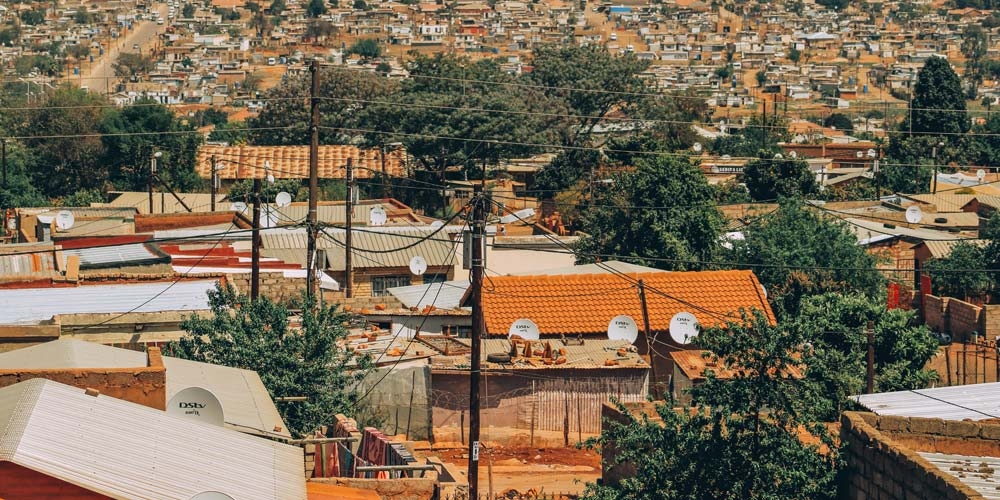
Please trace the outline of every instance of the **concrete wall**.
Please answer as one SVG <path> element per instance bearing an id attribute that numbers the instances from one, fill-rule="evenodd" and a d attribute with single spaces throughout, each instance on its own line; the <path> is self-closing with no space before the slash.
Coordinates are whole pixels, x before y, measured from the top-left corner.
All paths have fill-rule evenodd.
<path id="1" fill-rule="evenodd" d="M 971 341 L 971 332 L 975 331 L 988 340 L 994 340 L 1000 337 L 1000 305 L 991 305 L 979 306 L 951 297 L 938 297 L 928 294 L 925 298 L 925 307 L 924 312 L 925 322 L 932 330 L 950 333 L 956 342 Z"/>
<path id="2" fill-rule="evenodd" d="M 166 374 L 159 348 L 150 347 L 148 351 L 147 367 L 95 369 L 50 369 L 28 370 L 0 370 L 0 387 L 6 387 L 29 379 L 42 378 L 84 389 L 91 388 L 98 390 L 103 395 L 125 400 L 160 410 L 166 410 Z"/>
<path id="3" fill-rule="evenodd" d="M 56 323 L 51 324 L 23 325 L 0 325 L 0 352 L 4 352 L 31 346 L 58 339 L 60 335 L 60 325 Z"/>
<path id="4" fill-rule="evenodd" d="M 10 462 L 0 461 L 0 498 L 7 500 L 48 500 L 52 499 L 71 500 L 102 500 L 111 498 L 90 491 L 70 483 L 65 482 Z"/>
<path id="5" fill-rule="evenodd" d="M 947 297 L 940 297 L 929 294 L 925 295 L 924 310 L 924 316 L 926 325 L 933 330 L 939 332 L 946 332 L 945 313 L 947 309 L 947 305 L 950 299 Z"/>
<path id="6" fill-rule="evenodd" d="M 288 278 L 279 272 L 260 273 L 260 295 L 278 303 L 285 303 L 299 296 L 306 288 L 305 280 L 300 278 Z M 228 279 L 240 292 L 249 294 L 251 289 L 251 274 L 228 274 Z"/>
<path id="7" fill-rule="evenodd" d="M 845 446 L 846 472 L 841 484 L 841 498 L 855 500 L 896 498 L 937 500 L 942 499 L 968 499 L 984 498 L 980 494 L 954 477 L 942 471 L 919 455 L 915 450 L 970 455 L 980 454 L 997 456 L 995 449 L 1000 442 L 1000 425 L 936 419 L 878 416 L 870 413 L 846 412 L 841 417 L 841 441 Z"/>
<path id="8" fill-rule="evenodd" d="M 982 308 L 955 298 L 951 298 L 948 302 L 947 312 L 949 325 L 951 334 L 954 340 L 958 341 L 967 340 L 971 340 L 971 332 L 985 333 L 981 329 L 980 321 L 981 319 Z"/>

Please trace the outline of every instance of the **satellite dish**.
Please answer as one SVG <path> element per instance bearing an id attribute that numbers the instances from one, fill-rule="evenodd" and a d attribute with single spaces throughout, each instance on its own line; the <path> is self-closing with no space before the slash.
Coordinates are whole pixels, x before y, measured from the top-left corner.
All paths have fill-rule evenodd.
<path id="1" fill-rule="evenodd" d="M 703 147 L 701 143 L 697 142 L 693 144 L 692 148 L 694 152 L 699 153 L 702 151 Z"/>
<path id="2" fill-rule="evenodd" d="M 692 313 L 686 312 L 681 312 L 674 315 L 670 321 L 669 330 L 671 338 L 678 344 L 687 345 L 699 335 L 700 327 L 696 317 Z"/>
<path id="3" fill-rule="evenodd" d="M 17 228 L 17 220 L 14 218 L 10 218 L 7 222 L 7 228 L 10 230 L 16 230 Z"/>
<path id="4" fill-rule="evenodd" d="M 411 258 L 409 264 L 409 268 L 410 272 L 414 275 L 423 275 L 427 270 L 428 265 L 425 259 L 421 256 L 418 255 Z"/>
<path id="5" fill-rule="evenodd" d="M 269 208 L 266 212 L 266 215 L 263 222 L 264 227 L 269 228 L 273 228 L 278 226 L 279 215 L 277 210 Z"/>
<path id="6" fill-rule="evenodd" d="M 434 221 L 430 224 L 430 228 L 431 228 L 436 230 L 444 226 L 444 223 L 441 221 L 436 221 L 438 220 Z"/>
<path id="7" fill-rule="evenodd" d="M 976 175 L 977 179 L 981 182 L 983 182 L 986 176 L 986 171 L 983 169 L 978 169 L 976 173 Z"/>
<path id="8" fill-rule="evenodd" d="M 905 218 L 908 223 L 915 224 L 921 222 L 923 215 L 922 211 L 917 205 L 911 205 L 905 212 Z"/>
<path id="9" fill-rule="evenodd" d="M 381 226 L 386 224 L 387 220 L 387 215 L 384 209 L 379 206 L 377 206 L 370 209 L 369 216 L 369 224 L 372 226 Z"/>
<path id="10" fill-rule="evenodd" d="M 230 495 L 216 491 L 208 491 L 197 494 L 188 500 L 235 500 Z"/>
<path id="11" fill-rule="evenodd" d="M 292 198 L 290 194 L 286 192 L 282 191 L 277 194 L 275 200 L 275 204 L 279 207 L 285 207 L 291 204 Z"/>
<path id="12" fill-rule="evenodd" d="M 540 337 L 539 326 L 529 319 L 522 318 L 513 322 L 509 329 L 508 339 L 515 335 L 527 340 L 538 340 Z"/>
<path id="13" fill-rule="evenodd" d="M 53 221 L 55 217 L 51 215 L 39 215 L 38 214 L 37 219 L 40 224 L 46 225 L 50 225 Z"/>
<path id="14" fill-rule="evenodd" d="M 200 387 L 188 387 L 175 394 L 168 403 L 166 410 L 167 414 L 221 427 L 224 425 L 223 408 L 217 397 L 209 391 Z"/>
<path id="15" fill-rule="evenodd" d="M 241 202 L 235 202 L 230 205 L 230 210 L 235 212 L 242 213 L 246 211 L 248 207 L 247 203 Z"/>
<path id="16" fill-rule="evenodd" d="M 634 343 L 638 336 L 638 327 L 633 318 L 627 315 L 620 315 L 613 318 L 609 323 L 607 332 L 609 340 L 624 340 L 630 343 Z"/>
<path id="17" fill-rule="evenodd" d="M 791 151 L 789 154 L 792 159 L 796 159 L 798 157 L 798 153 L 795 151 Z"/>
<path id="18" fill-rule="evenodd" d="M 56 226 L 59 230 L 67 230 L 73 227 L 75 221 L 75 217 L 73 213 L 67 210 L 63 210 L 58 212 L 55 218 Z"/>

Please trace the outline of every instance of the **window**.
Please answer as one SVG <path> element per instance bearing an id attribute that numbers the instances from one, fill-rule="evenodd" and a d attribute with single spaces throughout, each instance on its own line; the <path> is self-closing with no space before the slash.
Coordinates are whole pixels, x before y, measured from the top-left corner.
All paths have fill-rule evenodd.
<path id="1" fill-rule="evenodd" d="M 371 296 L 376 297 L 386 296 L 389 295 L 387 291 L 388 288 L 411 285 L 409 276 L 374 276 L 371 280 L 372 287 Z"/>
<path id="2" fill-rule="evenodd" d="M 423 277 L 424 284 L 441 283 L 447 280 L 447 274 L 425 274 Z"/>

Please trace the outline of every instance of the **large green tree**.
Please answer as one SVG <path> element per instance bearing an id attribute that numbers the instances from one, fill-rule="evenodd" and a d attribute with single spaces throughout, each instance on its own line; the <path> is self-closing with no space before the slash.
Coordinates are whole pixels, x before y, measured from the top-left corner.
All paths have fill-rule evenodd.
<path id="1" fill-rule="evenodd" d="M 771 157 L 762 156 L 751 160 L 746 164 L 743 173 L 743 180 L 752 199 L 759 201 L 768 201 L 788 197 L 795 197 L 800 198 L 818 193 L 818 185 L 813 174 L 804 160 L 792 158 L 785 158 L 781 153 Z"/>
<path id="2" fill-rule="evenodd" d="M 732 241 L 727 253 L 730 261 L 739 266 L 748 267 L 754 271 L 767 291 L 769 299 L 780 318 L 793 318 L 798 312 L 800 303 L 805 297 L 828 292 L 863 292 L 874 296 L 881 292 L 885 279 L 876 268 L 877 259 L 856 243 L 857 239 L 838 218 L 823 215 L 818 209 L 805 206 L 801 201 L 787 199 L 776 210 L 753 221 L 743 231 L 744 239 Z"/>
<path id="3" fill-rule="evenodd" d="M 970 23 L 963 29 L 962 36 L 962 42 L 960 48 L 962 53 L 965 58 L 965 66 L 964 75 L 968 88 L 968 97 L 974 100 L 977 96 L 978 86 L 982 83 L 983 77 L 983 67 L 984 59 L 989 48 L 989 41 L 986 33 L 979 24 Z"/>
<path id="4" fill-rule="evenodd" d="M 605 468 L 627 463 L 635 472 L 617 483 L 588 484 L 584 498 L 591 500 L 633 499 L 640 500 L 678 499 L 683 500 L 722 499 L 831 499 L 836 497 L 836 475 L 843 463 L 826 428 L 814 419 L 813 402 L 821 398 L 812 385 L 791 375 L 799 371 L 807 354 L 802 349 L 805 340 L 797 330 L 772 326 L 758 311 L 723 329 L 711 329 L 702 333 L 698 342 L 720 366 L 731 369 L 734 377 L 722 381 L 707 371 L 707 381 L 694 392 L 693 397 L 702 404 L 695 409 L 674 409 L 662 404 L 657 406 L 658 420 L 630 417 L 624 423 L 608 422 L 595 444 L 612 447 L 618 454 Z"/>
<path id="5" fill-rule="evenodd" d="M 910 114 L 904 122 L 902 130 L 916 134 L 942 135 L 947 134 L 962 134 L 970 130 L 971 123 L 966 112 L 966 105 L 960 79 L 946 59 L 941 57 L 930 57 L 918 74 L 910 106 Z"/>
<path id="6" fill-rule="evenodd" d="M 967 300 L 971 298 L 981 299 L 986 297 L 992 289 L 993 281 L 987 268 L 988 260 L 984 246 L 964 241 L 960 241 L 951 249 L 951 253 L 945 257 L 932 259 L 925 264 L 924 272 L 928 273 L 931 278 L 935 294 Z"/>
<path id="7" fill-rule="evenodd" d="M 612 176 L 609 186 L 594 189 L 594 202 L 580 218 L 581 228 L 587 235 L 577 243 L 583 260 L 591 261 L 598 258 L 621 258 L 644 265 L 673 270 L 698 269 L 717 255 L 722 227 L 722 217 L 714 202 L 715 191 L 698 168 L 685 157 L 661 156 L 637 161 L 634 172 L 627 171 Z"/>
<path id="8" fill-rule="evenodd" d="M 332 306 L 319 306 L 304 300 L 292 305 L 301 311 L 301 328 L 293 328 L 289 322 L 291 313 L 288 307 L 263 298 L 253 301 L 227 284 L 209 292 L 210 315 L 206 317 L 196 314 L 185 319 L 180 326 L 188 333 L 168 348 L 168 352 L 177 357 L 256 371 L 272 397 L 304 396 L 307 400 L 300 402 L 278 402 L 278 409 L 290 431 L 299 436 L 309 433 L 323 425 L 331 424 L 336 413 L 350 413 L 358 403 L 357 383 L 373 369 L 370 358 L 356 355 L 337 344 L 347 336 L 345 315 Z"/>

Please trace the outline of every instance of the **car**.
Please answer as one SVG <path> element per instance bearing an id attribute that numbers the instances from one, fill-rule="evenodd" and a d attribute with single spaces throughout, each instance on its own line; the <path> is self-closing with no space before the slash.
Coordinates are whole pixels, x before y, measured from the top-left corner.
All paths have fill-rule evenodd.
<path id="1" fill-rule="evenodd" d="M 162 25 L 164 24 L 164 20 L 162 18 L 158 18 L 156 21 L 157 25 Z"/>
<path id="2" fill-rule="evenodd" d="M 617 41 L 618 38 L 617 33 L 612 32 L 609 37 L 610 41 Z"/>
<path id="3" fill-rule="evenodd" d="M 140 50 L 140 45 L 138 43 L 134 43 L 133 45 L 132 43 L 132 49 L 135 50 Z"/>

